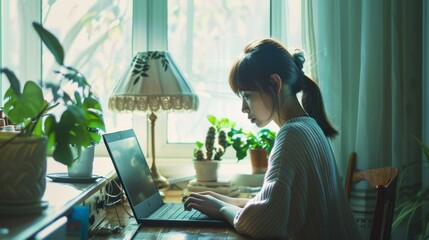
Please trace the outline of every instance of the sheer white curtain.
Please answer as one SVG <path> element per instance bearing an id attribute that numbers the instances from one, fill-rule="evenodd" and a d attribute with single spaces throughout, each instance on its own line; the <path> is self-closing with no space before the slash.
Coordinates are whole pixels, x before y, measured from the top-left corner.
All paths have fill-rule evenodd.
<path id="1" fill-rule="evenodd" d="M 306 19 L 306 46 L 317 66 L 316 78 L 321 87 L 328 115 L 340 131 L 340 135 L 333 143 L 340 173 L 344 176 L 348 157 L 351 151 L 356 151 L 358 157 L 357 168 L 370 168 L 391 165 L 400 167 L 408 162 L 421 159 L 420 148 L 410 135 L 422 139 L 422 78 L 422 13 L 423 1 L 394 0 L 390 1 L 350 1 L 331 0 L 322 2 L 310 0 L 305 0 L 304 15 Z M 371 204 L 374 200 L 374 193 L 367 190 L 367 185 L 360 185 L 354 192 L 361 196 L 361 200 L 351 200 L 351 207 L 358 212 L 372 208 Z M 370 216 L 361 215 L 356 217 L 358 224 L 365 237 L 370 227 Z M 415 168 L 413 173 L 414 179 L 409 182 L 411 190 L 421 182 L 421 168 Z"/>
<path id="2" fill-rule="evenodd" d="M 311 28 L 315 31 L 314 44 L 307 44 L 313 47 L 306 51 L 312 54 L 318 69 L 316 78 L 321 86 L 328 114 L 341 132 L 340 137 L 333 143 L 340 167 L 346 165 L 347 156 L 352 151 L 358 151 L 358 167 L 363 168 L 390 165 L 400 166 L 409 159 L 418 157 L 418 148 L 409 135 L 422 136 L 422 69 L 422 32 L 417 29 L 422 29 L 421 0 L 405 4 L 406 0 L 398 1 L 330 1 L 331 4 L 320 4 L 316 1 L 307 0 L 306 7 L 314 17 Z"/>

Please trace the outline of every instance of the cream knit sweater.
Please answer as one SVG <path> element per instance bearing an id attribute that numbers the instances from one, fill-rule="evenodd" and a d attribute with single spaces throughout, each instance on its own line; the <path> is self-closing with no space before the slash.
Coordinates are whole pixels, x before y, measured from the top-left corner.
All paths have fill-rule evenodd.
<path id="1" fill-rule="evenodd" d="M 269 164 L 262 189 L 259 194 L 249 201 L 235 217 L 234 224 L 237 231 L 254 237 L 269 238 L 300 239 L 360 239 L 358 230 L 339 177 L 333 153 L 329 142 L 314 119 L 310 117 L 299 117 L 290 120 L 282 126 L 278 133 L 274 147 L 271 153 Z"/>

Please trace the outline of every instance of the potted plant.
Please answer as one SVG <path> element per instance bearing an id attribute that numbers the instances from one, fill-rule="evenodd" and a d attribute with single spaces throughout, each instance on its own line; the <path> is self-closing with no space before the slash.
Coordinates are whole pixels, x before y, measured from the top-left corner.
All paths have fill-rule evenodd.
<path id="1" fill-rule="evenodd" d="M 101 105 L 93 93 L 90 86 L 83 75 L 73 67 L 65 65 L 64 60 L 65 54 L 62 46 L 56 37 L 39 23 L 33 22 L 33 26 L 42 41 L 54 57 L 60 68 L 55 73 L 58 77 L 55 83 L 44 81 L 43 86 L 33 81 L 27 81 L 22 89 L 19 81 L 13 71 L 6 68 L 1 68 L 1 73 L 5 74 L 11 85 L 5 93 L 3 110 L 6 117 L 15 125 L 20 127 L 18 133 L 7 133 L 0 136 L 0 170 L 2 178 L 0 178 L 0 194 L 2 198 L 1 202 L 40 202 L 45 190 L 46 180 L 46 155 L 51 153 L 55 160 L 68 166 L 72 164 L 83 149 L 101 141 L 101 131 L 105 131 Z M 49 93 L 44 95 L 43 89 Z"/>
<path id="2" fill-rule="evenodd" d="M 272 131 L 268 129 L 263 129 L 255 133 L 251 131 L 246 132 L 241 129 L 232 128 L 228 133 L 229 138 L 233 148 L 236 152 L 236 156 L 238 161 L 243 159 L 247 156 L 247 152 L 249 152 L 252 165 L 252 174 L 258 174 L 265 173 L 267 168 L 268 162 L 268 157 L 275 142 L 276 132 Z"/>
<path id="3" fill-rule="evenodd" d="M 212 181 L 217 181 L 217 172 L 218 168 L 226 149 L 230 146 L 227 135 L 224 129 L 230 128 L 236 125 L 227 118 L 221 118 L 219 119 L 212 115 L 208 115 L 207 118 L 211 125 L 208 129 L 204 143 L 197 141 L 196 143 L 196 147 L 194 150 L 194 167 L 196 171 L 196 175 L 197 181 L 203 182 Z"/>
<path id="4" fill-rule="evenodd" d="M 395 218 L 392 225 L 392 229 L 396 229 L 400 224 L 405 223 L 405 236 L 409 238 L 421 240 L 429 238 L 429 217 L 426 211 L 426 216 L 424 213 L 419 217 L 419 212 L 429 206 L 429 187 L 423 186 L 413 195 L 407 195 L 409 194 L 401 195 L 398 190 L 398 200 L 402 200 L 400 196 L 405 196 L 406 200 L 404 201 L 399 201 L 400 203 L 396 205 L 395 210 Z M 416 164 L 420 165 L 429 163 L 429 146 L 426 145 L 416 137 L 412 137 L 417 141 L 421 148 L 423 152 L 424 157 L 423 161 L 415 161 L 410 163 L 406 165 L 399 171 L 400 173 L 398 183 L 399 190 L 407 177 L 407 173 L 406 169 Z M 410 227 L 416 224 L 422 224 L 416 228 L 419 229 L 419 232 L 412 232 L 410 237 Z"/>

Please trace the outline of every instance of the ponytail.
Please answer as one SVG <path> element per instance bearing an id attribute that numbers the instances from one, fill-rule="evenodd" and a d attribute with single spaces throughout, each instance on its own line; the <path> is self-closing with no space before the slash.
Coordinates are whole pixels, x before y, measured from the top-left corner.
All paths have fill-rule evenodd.
<path id="1" fill-rule="evenodd" d="M 311 117 L 315 119 L 319 126 L 320 126 L 326 137 L 333 139 L 334 137 L 338 135 L 338 131 L 334 128 L 328 119 L 325 112 L 324 105 L 320 89 L 316 82 L 315 82 L 304 74 L 303 70 L 303 65 L 305 61 L 304 55 L 302 51 L 298 49 L 296 49 L 292 56 L 296 66 L 298 70 L 298 75 L 296 83 L 292 85 L 292 89 L 295 93 L 301 91 L 303 92 L 301 101 L 304 109 Z"/>
<path id="2" fill-rule="evenodd" d="M 302 92 L 303 90 L 302 99 L 302 104 L 306 112 L 313 118 L 314 118 L 324 133 L 326 137 L 333 139 L 338 135 L 338 131 L 334 128 L 328 119 L 324 108 L 324 104 L 319 86 L 310 78 L 303 74 L 301 79 L 302 85 Z"/>

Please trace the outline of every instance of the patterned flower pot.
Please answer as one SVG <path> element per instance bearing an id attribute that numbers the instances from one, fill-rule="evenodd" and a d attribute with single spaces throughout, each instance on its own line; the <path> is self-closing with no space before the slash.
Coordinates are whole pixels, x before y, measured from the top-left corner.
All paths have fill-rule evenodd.
<path id="1" fill-rule="evenodd" d="M 46 161 L 47 157 L 46 154 L 47 142 L 46 138 L 36 137 L 32 137 L 26 138 L 22 137 L 18 137 L 11 141 L 5 144 L 13 135 L 1 133 L 0 138 L 0 204 L 30 204 L 40 202 L 44 194 L 46 187 Z"/>

